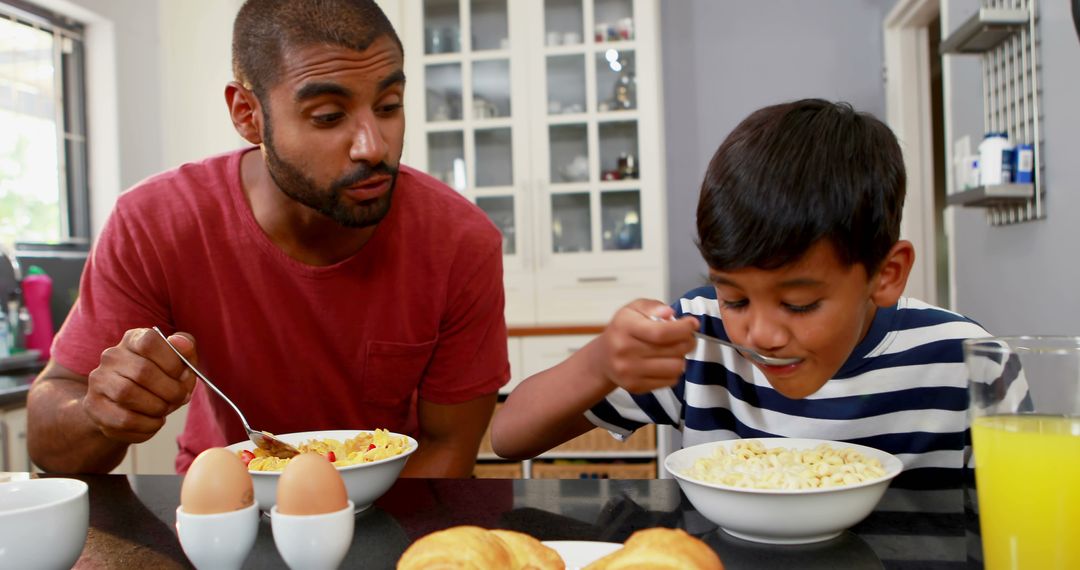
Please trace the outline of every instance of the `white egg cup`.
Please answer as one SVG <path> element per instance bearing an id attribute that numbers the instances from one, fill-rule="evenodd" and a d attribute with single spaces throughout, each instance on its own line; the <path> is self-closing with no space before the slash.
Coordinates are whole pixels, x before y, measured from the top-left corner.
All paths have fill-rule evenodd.
<path id="1" fill-rule="evenodd" d="M 271 510 L 271 526 L 276 548 L 289 568 L 293 570 L 326 570 L 338 568 L 346 555 L 352 542 L 355 523 L 354 503 L 349 499 L 346 507 L 338 511 L 315 515 L 288 515 L 280 513 L 276 505 Z"/>
<path id="2" fill-rule="evenodd" d="M 184 512 L 182 506 L 176 508 L 176 529 L 183 551 L 194 566 L 198 569 L 240 569 L 254 544 L 258 530 L 259 517 L 258 502 L 254 500 L 252 505 L 235 511 L 211 514 L 191 514 Z"/>

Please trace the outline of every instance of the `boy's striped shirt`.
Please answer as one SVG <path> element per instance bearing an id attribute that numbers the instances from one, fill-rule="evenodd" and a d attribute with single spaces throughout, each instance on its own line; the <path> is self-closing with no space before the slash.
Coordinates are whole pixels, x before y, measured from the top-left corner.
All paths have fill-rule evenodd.
<path id="1" fill-rule="evenodd" d="M 896 306 L 878 309 L 870 329 L 837 373 L 815 393 L 800 401 L 787 398 L 772 388 L 763 374 L 734 350 L 701 340 L 688 356 L 685 373 L 676 386 L 637 396 L 618 388 L 587 414 L 590 420 L 621 438 L 646 423 L 669 424 L 681 429 L 684 446 L 725 439 L 763 437 L 818 438 L 862 444 L 892 453 L 905 464 L 905 472 L 894 484 L 913 487 L 949 487 L 960 483 L 970 448 L 968 428 L 968 376 L 962 353 L 963 339 L 990 336 L 981 326 L 964 316 L 909 298 L 901 298 Z M 713 287 L 703 287 L 687 293 L 674 306 L 678 316 L 695 315 L 701 322 L 700 332 L 727 341 Z M 1015 371 L 1003 379 L 1017 405 L 1027 396 L 1026 382 L 1016 380 Z"/>

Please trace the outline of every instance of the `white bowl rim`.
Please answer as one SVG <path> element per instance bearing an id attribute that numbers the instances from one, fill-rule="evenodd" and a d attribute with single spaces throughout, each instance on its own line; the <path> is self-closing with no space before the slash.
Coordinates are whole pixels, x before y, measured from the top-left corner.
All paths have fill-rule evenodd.
<path id="1" fill-rule="evenodd" d="M 409 435 L 392 432 L 387 432 L 392 436 L 407 438 L 408 446 L 401 454 L 370 462 L 362 463 L 339 467 L 335 466 L 339 473 L 374 466 L 399 460 L 412 454 L 418 447 L 418 442 Z M 375 430 L 366 429 L 317 430 L 302 432 L 292 432 L 281 434 L 275 434 L 276 437 L 283 437 L 313 439 L 320 438 L 324 439 L 334 437 L 325 434 L 344 433 L 351 433 L 350 438 L 362 433 L 374 433 Z M 224 448 L 231 451 L 252 450 L 256 446 L 249 439 L 228 445 Z M 269 477 L 280 476 L 281 471 L 247 470 L 252 476 Z"/>
<path id="2" fill-rule="evenodd" d="M 793 495 L 797 496 L 834 493 L 866 487 L 890 481 L 899 475 L 904 469 L 903 463 L 894 455 L 876 448 L 842 441 L 810 438 L 752 437 L 707 442 L 676 450 L 664 459 L 664 468 L 678 480 L 720 490 L 765 495 Z M 824 443 L 840 449 L 851 448 L 865 455 L 878 458 L 886 472 L 883 476 L 858 483 L 824 488 L 796 489 L 763 489 L 739 487 L 704 481 L 691 477 L 672 469 L 672 458 L 679 454 L 708 447 L 730 446 L 740 441 L 760 441 L 766 448 L 787 447 L 812 448 Z"/>
<path id="3" fill-rule="evenodd" d="M 15 481 L 3 483 L 4 486 L 11 485 L 22 486 L 26 485 L 39 486 L 43 484 L 47 484 L 52 485 L 52 483 L 42 483 L 56 481 L 63 485 L 72 486 L 78 490 L 72 495 L 63 497 L 49 502 L 21 508 L 8 510 L 0 510 L 0 517 L 10 516 L 24 514 L 34 511 L 57 506 L 70 502 L 78 500 L 88 494 L 88 484 L 78 479 L 59 477 L 46 477 L 44 478 L 36 478 L 23 481 Z"/>

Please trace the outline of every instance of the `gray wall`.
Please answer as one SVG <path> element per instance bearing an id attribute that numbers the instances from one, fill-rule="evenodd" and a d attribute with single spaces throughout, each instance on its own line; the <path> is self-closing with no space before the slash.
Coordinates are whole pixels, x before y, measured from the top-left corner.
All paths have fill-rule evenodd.
<path id="1" fill-rule="evenodd" d="M 725 137 L 747 114 L 768 104 L 808 97 L 848 101 L 857 109 L 885 118 L 882 23 L 894 0 L 835 0 L 808 2 L 804 0 L 760 0 L 748 1 L 681 0 L 661 2 L 664 79 L 665 137 L 667 148 L 667 189 L 670 289 L 671 297 L 704 283 L 706 268 L 694 246 L 696 202 L 701 179 L 712 154 Z"/>
<path id="2" fill-rule="evenodd" d="M 975 318 L 995 334 L 1080 334 L 1080 302 L 1077 293 L 1080 275 L 1077 251 L 1080 240 L 1080 163 L 1076 139 L 1080 134 L 1080 47 L 1066 0 L 1039 0 L 1040 17 L 1042 81 L 1044 187 L 1046 191 L 1047 220 L 1002 227 L 989 227 L 981 210 L 953 208 L 956 309 Z M 981 84 L 977 58 L 951 77 L 953 89 L 947 95 L 953 110 L 954 137 L 968 133 L 974 142 L 981 139 Z M 953 4 L 948 11 L 950 26 L 956 27 L 972 10 L 967 4 Z"/>

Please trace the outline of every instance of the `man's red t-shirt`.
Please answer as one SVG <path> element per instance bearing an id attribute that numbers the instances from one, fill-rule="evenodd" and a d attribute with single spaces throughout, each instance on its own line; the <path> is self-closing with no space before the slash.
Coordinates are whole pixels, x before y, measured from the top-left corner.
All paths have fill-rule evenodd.
<path id="1" fill-rule="evenodd" d="M 324 429 L 406 429 L 413 394 L 437 404 L 457 404 L 495 391 L 509 379 L 502 273 L 501 234 L 480 209 L 436 179 L 402 165 L 389 212 L 366 245 L 352 257 L 331 266 L 311 267 L 289 257 L 271 242 L 256 222 L 240 183 L 240 159 L 248 149 L 214 157 L 150 178 L 121 196 L 87 263 L 76 304 L 53 344 L 53 357 L 62 365 L 85 376 L 99 365 L 102 350 L 117 344 L 127 329 L 158 325 L 167 333 L 184 330 L 195 337 L 200 369 L 238 405 L 254 428 L 279 433 Z M 239 420 L 228 406 L 199 383 L 191 402 L 184 431 L 179 438 L 178 471 L 183 472 L 201 450 L 247 439 Z"/>

